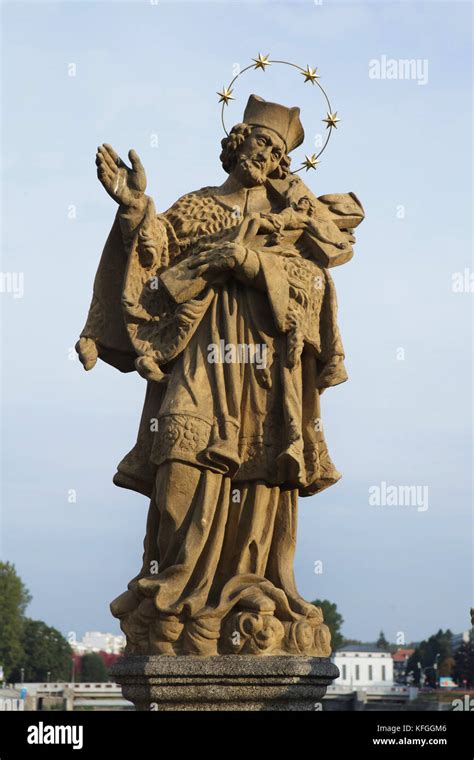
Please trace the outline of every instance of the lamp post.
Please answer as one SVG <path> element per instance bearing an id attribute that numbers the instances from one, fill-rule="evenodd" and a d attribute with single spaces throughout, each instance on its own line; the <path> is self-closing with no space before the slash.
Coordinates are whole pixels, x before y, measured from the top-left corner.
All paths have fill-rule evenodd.
<path id="1" fill-rule="evenodd" d="M 436 654 L 434 666 L 433 665 L 435 672 L 436 686 L 438 689 L 439 685 L 438 665 L 438 660 L 441 655 L 439 653 L 437 654 Z"/>
<path id="2" fill-rule="evenodd" d="M 419 670 L 419 687 L 420 689 L 423 687 L 425 675 L 424 677 L 424 670 L 422 667 L 420 662 L 418 660 L 417 665 L 417 666 Z"/>

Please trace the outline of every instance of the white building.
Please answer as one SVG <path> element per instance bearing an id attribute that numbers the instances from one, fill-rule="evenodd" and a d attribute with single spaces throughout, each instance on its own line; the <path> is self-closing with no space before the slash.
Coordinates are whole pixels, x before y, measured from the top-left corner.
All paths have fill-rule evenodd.
<path id="1" fill-rule="evenodd" d="M 333 683 L 336 685 L 349 686 L 355 689 L 373 686 L 393 686 L 393 661 L 390 653 L 379 649 L 373 645 L 347 645 L 336 651 L 333 659 L 340 672 L 340 677 Z"/>
<path id="2" fill-rule="evenodd" d="M 93 631 L 91 632 L 86 632 L 81 641 L 72 641 L 71 646 L 74 652 L 79 655 L 94 652 L 105 652 L 109 654 L 120 654 L 123 650 L 125 646 L 125 636 Z"/>

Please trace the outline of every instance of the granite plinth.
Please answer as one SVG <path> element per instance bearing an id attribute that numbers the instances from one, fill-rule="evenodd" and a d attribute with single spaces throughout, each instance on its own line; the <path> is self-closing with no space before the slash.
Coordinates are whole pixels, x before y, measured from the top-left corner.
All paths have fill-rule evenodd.
<path id="1" fill-rule="evenodd" d="M 211 657 L 139 655 L 125 655 L 112 667 L 112 677 L 121 685 L 124 698 L 132 702 L 137 710 L 146 711 L 192 710 L 199 711 L 221 710 L 250 711 L 307 711 L 319 709 L 327 688 L 339 675 L 338 669 L 329 658 L 294 656 L 267 656 L 223 655 Z"/>

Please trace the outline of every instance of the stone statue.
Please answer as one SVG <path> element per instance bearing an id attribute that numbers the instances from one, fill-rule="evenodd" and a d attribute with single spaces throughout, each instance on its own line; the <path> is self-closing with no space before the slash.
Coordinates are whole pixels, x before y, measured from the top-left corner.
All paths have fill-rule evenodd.
<path id="1" fill-rule="evenodd" d="M 136 370 L 148 383 L 136 444 L 119 464 L 114 483 L 150 497 L 142 569 L 110 607 L 127 637 L 127 653 L 151 655 L 331 655 L 330 635 L 320 609 L 300 597 L 293 575 L 298 496 L 310 496 L 332 485 L 341 477 L 330 459 L 321 423 L 320 396 L 326 388 L 345 381 L 344 354 L 337 323 L 335 288 L 328 269 L 352 258 L 353 229 L 365 216 L 354 193 L 316 197 L 297 175 L 290 172 L 290 153 L 304 138 L 298 110 L 250 96 L 243 118 L 222 141 L 221 163 L 228 176 L 222 186 L 202 188 L 181 197 L 165 213 L 156 213 L 152 199 L 146 195 L 146 175 L 136 151 L 129 151 L 130 169 L 107 143 L 99 147 L 96 160 L 99 181 L 119 207 L 97 271 L 89 314 L 76 349 L 86 370 L 93 368 L 98 357 L 124 372 Z"/>

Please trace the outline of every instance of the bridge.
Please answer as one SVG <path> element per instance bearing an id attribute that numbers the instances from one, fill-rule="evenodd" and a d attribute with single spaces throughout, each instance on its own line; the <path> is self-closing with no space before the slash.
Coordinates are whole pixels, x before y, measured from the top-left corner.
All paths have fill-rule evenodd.
<path id="1" fill-rule="evenodd" d="M 20 694 L 22 690 L 26 690 L 25 710 L 41 710 L 55 702 L 62 701 L 64 710 L 74 710 L 87 708 L 100 709 L 134 709 L 132 704 L 123 698 L 121 688 L 118 684 L 111 682 L 96 683 L 66 682 L 32 683 L 16 684 L 12 687 Z"/>
<path id="2" fill-rule="evenodd" d="M 419 690 L 415 687 L 396 684 L 378 685 L 359 687 L 331 684 L 327 689 L 323 703 L 325 710 L 344 710 L 397 709 L 396 705 L 403 705 L 417 697 Z"/>

